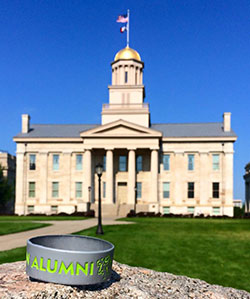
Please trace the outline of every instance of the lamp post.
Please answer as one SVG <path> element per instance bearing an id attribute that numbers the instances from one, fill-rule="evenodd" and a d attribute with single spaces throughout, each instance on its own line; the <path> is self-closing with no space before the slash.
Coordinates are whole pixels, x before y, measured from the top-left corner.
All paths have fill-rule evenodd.
<path id="1" fill-rule="evenodd" d="M 88 186 L 89 198 L 89 203 L 91 203 L 91 193 L 92 187 L 90 186 Z"/>
<path id="2" fill-rule="evenodd" d="M 134 213 L 136 217 L 136 210 L 137 196 L 137 186 L 136 184 L 134 188 L 135 194 L 134 207 Z"/>
<path id="3" fill-rule="evenodd" d="M 103 170 L 103 167 L 99 162 L 98 166 L 97 164 L 95 169 L 98 177 L 98 224 L 96 232 L 96 234 L 103 234 L 102 224 L 101 211 L 101 178 Z"/>

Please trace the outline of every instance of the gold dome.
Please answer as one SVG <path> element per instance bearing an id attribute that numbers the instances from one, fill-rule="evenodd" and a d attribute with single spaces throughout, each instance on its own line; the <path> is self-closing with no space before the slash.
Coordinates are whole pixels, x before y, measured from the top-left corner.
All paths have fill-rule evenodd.
<path id="1" fill-rule="evenodd" d="M 116 55 L 114 61 L 116 61 L 120 59 L 131 60 L 129 59 L 134 59 L 140 61 L 141 61 L 141 59 L 139 53 L 133 49 L 132 49 L 127 46 L 127 47 L 119 51 Z"/>

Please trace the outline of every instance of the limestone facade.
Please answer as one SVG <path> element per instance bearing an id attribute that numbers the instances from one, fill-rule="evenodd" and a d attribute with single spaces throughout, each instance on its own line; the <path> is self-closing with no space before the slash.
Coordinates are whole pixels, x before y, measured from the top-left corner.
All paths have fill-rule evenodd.
<path id="1" fill-rule="evenodd" d="M 15 174 L 16 168 L 16 157 L 12 155 L 11 156 L 8 152 L 0 150 L 0 165 L 2 166 L 3 170 L 3 175 L 7 178 L 8 178 L 9 183 L 13 184 L 15 180 L 15 178 L 16 172 Z"/>
<path id="2" fill-rule="evenodd" d="M 104 104 L 102 110 L 102 125 L 30 125 L 30 115 L 22 115 L 22 132 L 13 138 L 17 145 L 16 214 L 39 213 L 53 213 L 96 210 L 98 197 L 98 184 L 95 167 L 99 162 L 105 166 L 102 178 L 102 198 L 103 214 L 124 216 L 132 209 L 136 208 L 136 211 L 152 211 L 157 213 L 221 215 L 233 216 L 233 144 L 237 138 L 231 127 L 231 113 L 225 113 L 222 123 L 192 124 L 151 124 L 148 104 L 144 102 L 145 94 L 143 82 L 143 64 L 138 53 L 130 48 L 124 48 L 126 56 L 117 55 L 112 65 L 112 83 L 109 87 L 109 104 Z"/>

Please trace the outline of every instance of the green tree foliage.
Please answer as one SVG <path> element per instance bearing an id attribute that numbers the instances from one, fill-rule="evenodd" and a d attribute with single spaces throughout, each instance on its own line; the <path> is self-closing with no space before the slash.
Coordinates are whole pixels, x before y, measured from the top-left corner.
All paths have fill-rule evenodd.
<path id="1" fill-rule="evenodd" d="M 11 201 L 12 193 L 12 187 L 8 182 L 7 178 L 3 176 L 3 168 L 0 164 L 0 211 L 5 208 L 6 204 L 10 199 Z"/>
<path id="2" fill-rule="evenodd" d="M 245 207 L 244 204 L 242 208 L 238 207 L 234 207 L 234 218 L 240 218 L 244 216 L 245 212 Z"/>

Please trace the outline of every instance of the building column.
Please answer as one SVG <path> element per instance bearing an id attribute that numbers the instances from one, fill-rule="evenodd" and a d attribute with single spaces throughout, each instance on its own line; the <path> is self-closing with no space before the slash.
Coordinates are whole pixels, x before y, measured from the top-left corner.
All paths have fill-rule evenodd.
<path id="1" fill-rule="evenodd" d="M 115 69 L 112 69 L 112 85 L 115 85 Z"/>
<path id="2" fill-rule="evenodd" d="M 83 166 L 84 174 L 84 184 L 83 191 L 84 196 L 83 201 L 85 202 L 89 202 L 89 187 L 92 187 L 92 182 L 91 177 L 92 179 L 92 173 L 91 168 L 92 170 L 91 163 L 91 149 L 90 151 L 89 149 L 85 151 L 84 156 L 83 162 L 84 168 Z M 93 194 L 92 191 L 91 194 Z"/>
<path id="3" fill-rule="evenodd" d="M 28 183 L 24 181 L 24 154 L 25 152 L 21 150 L 17 150 L 16 155 L 16 188 L 15 193 L 16 191 L 15 202 L 15 213 L 19 215 L 23 214 L 25 213 L 25 209 L 24 204 L 25 206 L 24 193 L 24 185 Z"/>
<path id="4" fill-rule="evenodd" d="M 223 162 L 223 184 L 225 203 L 227 205 L 233 205 L 233 153 L 224 153 Z"/>
<path id="5" fill-rule="evenodd" d="M 119 78 L 119 80 L 118 84 L 121 85 L 124 83 L 124 67 L 120 66 L 119 66 L 118 70 L 119 70 L 118 74 Z"/>
<path id="6" fill-rule="evenodd" d="M 182 178 L 186 178 L 185 159 L 184 161 L 185 156 L 183 151 L 175 151 L 174 162 L 174 166 L 175 176 L 174 174 L 175 179 L 174 186 L 175 184 L 174 190 L 175 188 L 174 195 L 174 205 L 183 205 L 183 200 L 187 199 L 187 191 L 186 193 L 187 187 L 187 181 Z"/>
<path id="7" fill-rule="evenodd" d="M 63 196 L 65 199 L 65 203 L 69 203 L 70 202 L 71 194 L 71 153 L 72 155 L 71 151 L 66 151 L 64 152 L 63 153 L 63 171 L 64 171 L 62 191 L 63 189 L 64 193 L 63 191 Z"/>
<path id="8" fill-rule="evenodd" d="M 113 197 L 114 183 L 113 166 L 113 150 L 107 150 L 106 155 L 106 192 L 106 202 L 112 204 L 113 202 Z"/>
<path id="9" fill-rule="evenodd" d="M 135 150 L 131 149 L 129 150 L 128 159 L 128 194 L 127 203 L 130 204 L 134 204 L 135 200 L 135 190 L 136 178 L 135 159 Z"/>
<path id="10" fill-rule="evenodd" d="M 200 187 L 199 194 L 200 204 L 203 205 L 208 205 L 208 201 L 211 195 L 210 194 L 210 189 L 212 184 L 209 180 L 209 176 L 210 170 L 212 166 L 210 164 L 208 152 L 200 152 L 200 168 L 199 166 L 200 172 Z M 202 213 L 202 211 L 199 211 L 199 208 L 198 211 L 198 213 Z"/>
<path id="11" fill-rule="evenodd" d="M 151 201 L 157 203 L 158 201 L 158 150 L 153 149 L 151 152 Z"/>
<path id="12" fill-rule="evenodd" d="M 40 182 L 36 182 L 40 184 L 39 201 L 40 204 L 46 204 L 47 200 L 47 192 L 48 185 L 47 187 L 48 181 L 48 152 L 46 151 L 42 152 L 39 152 L 39 164 L 41 165 L 40 170 Z"/>

